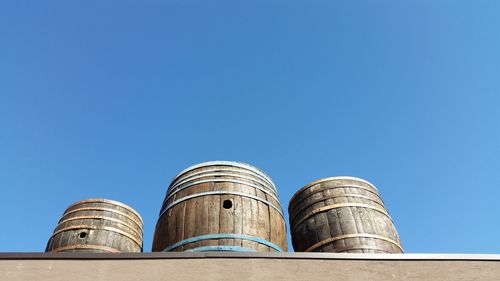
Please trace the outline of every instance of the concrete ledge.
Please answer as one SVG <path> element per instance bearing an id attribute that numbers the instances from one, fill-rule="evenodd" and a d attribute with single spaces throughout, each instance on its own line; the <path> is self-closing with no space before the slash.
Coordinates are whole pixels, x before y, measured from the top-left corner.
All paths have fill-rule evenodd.
<path id="1" fill-rule="evenodd" d="M 0 253 L 0 281 L 23 281 L 27 280 L 54 281 L 80 281 L 177 280 L 181 281 L 194 280 L 213 281 L 230 280 L 245 280 L 254 281 L 274 280 L 301 281 L 305 280 L 326 281 L 352 281 L 371 280 L 375 281 L 398 280 L 420 280 L 424 281 L 445 280 L 463 281 L 468 280 L 500 280 L 500 255 L 436 254 L 346 254 L 320 253 L 237 253 L 208 252 L 204 253 L 149 253 L 127 254 L 90 254 L 68 253 Z"/>
<path id="2" fill-rule="evenodd" d="M 0 253 L 0 260 L 41 260 L 39 259 L 57 260 L 61 259 L 86 260 L 147 259 L 193 259 L 216 258 L 253 259 L 313 259 L 336 260 L 389 260 L 432 261 L 495 261 L 500 262 L 500 254 L 368 254 L 346 253 L 307 253 L 301 252 L 271 253 L 249 253 L 227 252 L 159 252 L 137 253 L 121 253 L 117 254 L 99 253 L 77 253 L 71 252 L 51 253 L 29 252 L 8 252 L 6 253 Z"/>

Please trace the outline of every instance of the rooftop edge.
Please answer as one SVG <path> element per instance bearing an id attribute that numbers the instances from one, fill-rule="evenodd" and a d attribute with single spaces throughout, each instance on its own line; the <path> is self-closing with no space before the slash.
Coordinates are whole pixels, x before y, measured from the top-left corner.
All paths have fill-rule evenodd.
<path id="1" fill-rule="evenodd" d="M 214 258 L 255 259 L 308 259 L 331 260 L 362 260 L 395 261 L 493 261 L 500 262 L 500 254 L 446 254 L 442 253 L 436 254 L 367 254 L 345 253 L 295 253 L 291 252 L 285 253 L 242 253 L 220 252 L 161 252 L 139 253 L 121 253 L 117 254 L 99 253 L 85 253 L 65 252 L 61 253 L 29 252 L 4 252 L 0 254 L 0 260 L 126 260 L 159 259 L 199 259 Z"/>

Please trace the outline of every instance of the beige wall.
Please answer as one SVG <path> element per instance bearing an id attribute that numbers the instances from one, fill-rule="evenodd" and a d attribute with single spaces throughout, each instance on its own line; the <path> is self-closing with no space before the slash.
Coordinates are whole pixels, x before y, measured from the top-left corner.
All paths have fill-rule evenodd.
<path id="1" fill-rule="evenodd" d="M 70 281 L 90 280 L 94 281 L 161 280 L 232 280 L 254 280 L 258 281 L 271 280 L 313 280 L 317 281 L 324 280 L 332 281 L 339 280 L 347 281 L 368 280 L 481 280 L 500 280 L 500 261 L 495 259 L 487 260 L 447 260 L 443 259 L 429 260 L 423 258 L 414 260 L 406 259 L 383 260 L 379 259 L 346 259 L 286 258 L 273 256 L 268 258 L 250 256 L 249 258 L 235 257 L 221 257 L 211 258 L 207 257 L 181 258 L 160 258 L 146 259 L 142 258 L 108 259 L 86 259 L 82 260 L 74 259 L 11 259 L 4 257 L 0 260 L 0 281 L 24 281 L 28 280 L 53 281 L 63 280 Z"/>

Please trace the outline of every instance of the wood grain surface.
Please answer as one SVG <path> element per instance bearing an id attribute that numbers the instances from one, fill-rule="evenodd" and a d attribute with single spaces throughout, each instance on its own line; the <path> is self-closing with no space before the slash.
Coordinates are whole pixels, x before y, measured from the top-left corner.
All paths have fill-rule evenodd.
<path id="1" fill-rule="evenodd" d="M 261 252 L 286 251 L 287 247 L 285 222 L 281 205 L 273 182 L 265 173 L 250 165 L 237 162 L 209 162 L 205 164 L 200 164 L 184 171 L 173 180 L 169 187 L 161 209 L 154 236 L 152 251 L 257 251 Z"/>
<path id="2" fill-rule="evenodd" d="M 350 177 L 336 177 L 316 181 L 299 190 L 292 198 L 289 205 L 289 216 L 291 228 L 292 242 L 295 251 L 299 251 L 363 253 L 402 253 L 403 249 L 394 224 L 385 207 L 376 187 L 364 180 Z"/>
<path id="3" fill-rule="evenodd" d="M 87 199 L 75 203 L 67 208 L 59 222 L 47 244 L 46 252 L 89 252 L 104 253 L 108 252 L 115 253 L 142 252 L 143 234 L 143 223 L 142 219 L 138 213 L 130 207 L 119 202 L 105 199 Z"/>

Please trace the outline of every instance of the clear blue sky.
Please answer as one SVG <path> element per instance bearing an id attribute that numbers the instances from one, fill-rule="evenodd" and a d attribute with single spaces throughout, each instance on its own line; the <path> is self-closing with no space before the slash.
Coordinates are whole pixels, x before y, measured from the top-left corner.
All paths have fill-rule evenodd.
<path id="1" fill-rule="evenodd" d="M 500 1 L 460 0 L 379 1 L 87 1 L 0 1 L 0 172 L 1 208 L 0 251 L 42 251 L 64 209 L 75 201 L 90 197 L 105 197 L 132 205 L 145 220 L 145 251 L 149 251 L 163 196 L 172 177 L 187 166 L 209 160 L 237 160 L 255 165 L 266 171 L 276 182 L 284 208 L 295 191 L 311 181 L 327 176 L 348 175 L 364 178 L 378 186 L 397 227 L 407 252 L 500 253 L 500 217 Z"/>

